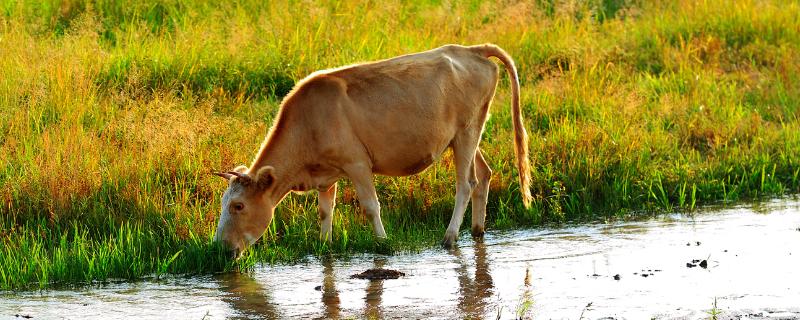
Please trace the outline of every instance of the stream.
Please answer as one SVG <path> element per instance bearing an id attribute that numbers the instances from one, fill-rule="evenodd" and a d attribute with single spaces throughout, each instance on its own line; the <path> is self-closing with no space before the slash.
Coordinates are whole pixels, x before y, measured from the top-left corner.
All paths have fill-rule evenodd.
<path id="1" fill-rule="evenodd" d="M 184 277 L 91 285 L 79 289 L 12 292 L 0 292 L 0 318 L 20 319 L 149 318 L 172 319 L 263 319 L 393 318 L 460 319 L 467 318 L 600 319 L 707 319 L 716 311 L 719 319 L 800 319 L 800 202 L 793 197 L 769 201 L 722 207 L 707 207 L 690 214 L 668 214 L 641 221 L 568 225 L 560 227 L 510 231 L 488 231 L 483 241 L 475 241 L 463 232 L 456 250 L 433 248 L 421 252 L 392 255 L 360 255 L 343 258 L 309 258 L 298 264 L 259 266 L 252 273 Z M 406 273 L 398 279 L 366 280 L 349 277 L 370 268 L 386 268 Z"/>

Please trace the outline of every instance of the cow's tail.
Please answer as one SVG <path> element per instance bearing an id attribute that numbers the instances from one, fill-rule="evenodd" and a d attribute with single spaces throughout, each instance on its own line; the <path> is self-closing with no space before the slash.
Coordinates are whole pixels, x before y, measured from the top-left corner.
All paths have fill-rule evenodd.
<path id="1" fill-rule="evenodd" d="M 473 49 L 479 52 L 485 57 L 494 57 L 499 59 L 503 64 L 511 80 L 512 100 L 512 112 L 514 135 L 514 146 L 516 161 L 516 166 L 518 171 L 520 188 L 522 195 L 523 202 L 526 208 L 530 207 L 532 199 L 530 188 L 531 179 L 530 174 L 528 142 L 528 137 L 523 123 L 522 114 L 520 103 L 520 88 L 518 74 L 513 60 L 504 50 L 497 46 L 492 44 L 485 44 L 471 47 Z"/>

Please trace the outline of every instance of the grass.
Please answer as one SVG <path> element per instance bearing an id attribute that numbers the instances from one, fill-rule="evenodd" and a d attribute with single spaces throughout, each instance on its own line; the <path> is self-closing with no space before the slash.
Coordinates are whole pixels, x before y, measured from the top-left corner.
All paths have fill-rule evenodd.
<path id="1" fill-rule="evenodd" d="M 717 299 L 715 298 L 713 303 L 712 308 L 705 312 L 710 316 L 706 319 L 713 320 L 717 320 L 719 315 L 723 312 L 717 307 Z"/>
<path id="2" fill-rule="evenodd" d="M 238 263 L 225 260 L 211 242 L 225 182 L 209 173 L 252 161 L 282 98 L 294 82 L 315 70 L 429 49 L 447 43 L 497 43 L 515 58 L 521 75 L 524 116 L 529 131 L 535 201 L 530 211 L 522 208 L 512 162 L 508 83 L 502 80 L 481 146 L 493 171 L 488 218 L 489 229 L 533 226 L 549 223 L 625 218 L 635 213 L 693 209 L 705 203 L 756 198 L 800 191 L 800 122 L 797 117 L 800 88 L 800 4 L 795 1 L 652 1 L 619 0 L 492 2 L 389 1 L 239 2 L 148 0 L 132 3 L 115 0 L 8 0 L 0 6 L 0 291 L 152 276 L 246 270 L 256 263 L 294 261 L 310 254 L 406 251 L 436 244 L 443 235 L 453 202 L 453 165 L 448 155 L 419 177 L 376 179 L 389 241 L 376 244 L 347 182 L 340 190 L 331 245 L 317 242 L 315 195 L 293 195 L 283 202 L 264 239 Z"/>

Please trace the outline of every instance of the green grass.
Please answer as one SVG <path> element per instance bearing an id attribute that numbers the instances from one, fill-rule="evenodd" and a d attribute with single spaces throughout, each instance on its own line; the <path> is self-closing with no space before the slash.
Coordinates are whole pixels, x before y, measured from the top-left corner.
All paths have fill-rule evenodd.
<path id="1" fill-rule="evenodd" d="M 6 0 L 0 7 L 0 290 L 159 276 L 166 273 L 191 274 L 248 269 L 259 262 L 291 262 L 311 254 L 407 251 L 433 246 L 443 237 L 454 197 L 453 166 L 449 155 L 418 177 L 376 179 L 389 241 L 376 243 L 347 182 L 340 188 L 332 244 L 318 242 L 315 195 L 293 195 L 283 202 L 265 238 L 238 263 L 226 260 L 211 242 L 225 182 L 209 173 L 213 170 L 226 170 L 252 161 L 282 98 L 295 81 L 316 70 L 424 50 L 448 43 L 497 43 L 514 57 L 520 70 L 524 118 L 530 134 L 534 203 L 530 210 L 523 209 L 514 171 L 508 84 L 503 75 L 481 145 L 493 171 L 488 218 L 489 229 L 528 227 L 549 223 L 614 219 L 673 210 L 690 210 L 707 203 L 766 197 L 800 191 L 800 80 L 800 4 L 796 1 L 672 1 L 592 0 L 573 2 L 541 0 L 496 3 L 479 1 L 447 2 L 421 0 L 398 2 L 349 1 L 220 3 L 213 1 L 146 0 L 134 3 L 112 0 Z"/>
<path id="2" fill-rule="evenodd" d="M 717 320 L 719 315 L 723 312 L 717 307 L 717 299 L 715 298 L 713 303 L 712 308 L 705 312 L 710 316 L 706 319 L 713 320 Z"/>

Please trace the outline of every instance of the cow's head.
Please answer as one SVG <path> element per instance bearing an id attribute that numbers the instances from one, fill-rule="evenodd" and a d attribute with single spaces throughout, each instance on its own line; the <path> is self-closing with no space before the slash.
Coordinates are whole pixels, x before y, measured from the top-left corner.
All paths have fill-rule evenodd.
<path id="1" fill-rule="evenodd" d="M 232 253 L 234 258 L 238 258 L 246 248 L 254 243 L 259 239 L 271 222 L 277 201 L 276 199 L 269 199 L 268 192 L 273 186 L 274 179 L 272 166 L 266 166 L 259 169 L 256 174 L 248 173 L 247 167 L 241 166 L 231 171 L 213 174 L 228 179 L 229 185 L 222 198 L 222 210 L 214 240 L 222 242 Z"/>

